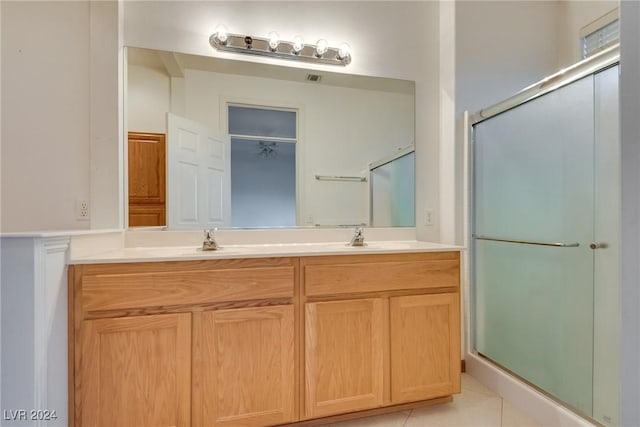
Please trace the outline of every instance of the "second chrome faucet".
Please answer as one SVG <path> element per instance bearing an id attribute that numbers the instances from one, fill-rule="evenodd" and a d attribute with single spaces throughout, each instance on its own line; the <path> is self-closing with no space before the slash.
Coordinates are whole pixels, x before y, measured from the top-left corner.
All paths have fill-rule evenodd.
<path id="1" fill-rule="evenodd" d="M 218 249 L 219 247 L 217 243 L 214 238 L 214 231 L 217 229 L 207 229 L 205 230 L 204 231 L 204 240 L 202 246 L 202 250 L 205 251 L 213 251 Z"/>
<path id="2" fill-rule="evenodd" d="M 354 236 L 352 238 L 349 243 L 349 245 L 354 246 L 364 246 L 364 232 L 362 227 L 356 227 Z"/>

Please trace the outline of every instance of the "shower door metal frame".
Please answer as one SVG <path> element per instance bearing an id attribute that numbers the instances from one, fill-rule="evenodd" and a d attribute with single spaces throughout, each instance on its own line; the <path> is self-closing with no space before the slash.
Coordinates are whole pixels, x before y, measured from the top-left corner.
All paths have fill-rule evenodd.
<path id="1" fill-rule="evenodd" d="M 527 87 L 510 97 L 494 105 L 481 109 L 473 114 L 469 115 L 469 128 L 471 131 L 474 125 L 527 102 L 578 80 L 589 75 L 594 74 L 619 63 L 620 59 L 620 49 L 618 43 L 588 58 L 547 77 L 534 84 Z"/>

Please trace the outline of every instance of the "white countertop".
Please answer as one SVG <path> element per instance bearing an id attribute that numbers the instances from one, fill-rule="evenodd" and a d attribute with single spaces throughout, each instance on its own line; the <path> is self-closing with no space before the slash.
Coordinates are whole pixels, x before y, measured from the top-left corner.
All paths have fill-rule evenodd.
<path id="1" fill-rule="evenodd" d="M 404 241 L 369 241 L 362 247 L 349 246 L 344 242 L 299 243 L 264 244 L 222 245 L 217 251 L 203 251 L 197 246 L 126 247 L 107 250 L 103 252 L 88 255 L 71 257 L 68 264 L 118 263 L 180 261 L 215 259 L 281 257 L 319 256 L 326 255 L 381 254 L 398 253 L 452 251 L 460 251 L 464 247 L 411 240 Z"/>
<path id="2" fill-rule="evenodd" d="M 45 238 L 66 237 L 90 235 L 96 235 L 122 232 L 125 230 L 119 229 L 83 229 L 81 230 L 54 230 L 52 231 L 48 230 L 36 231 L 14 232 L 6 232 L 0 233 L 0 238 L 10 238 L 14 239 L 19 238 Z"/>

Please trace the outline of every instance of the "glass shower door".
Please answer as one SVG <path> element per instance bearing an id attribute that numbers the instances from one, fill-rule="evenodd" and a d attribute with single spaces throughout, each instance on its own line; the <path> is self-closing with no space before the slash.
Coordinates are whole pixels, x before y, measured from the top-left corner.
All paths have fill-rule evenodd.
<path id="1" fill-rule="evenodd" d="M 476 327 L 475 344 L 477 351 L 582 412 L 591 415 L 593 402 L 593 367 L 594 287 L 593 252 L 588 245 L 594 239 L 594 79 L 590 76 L 478 124 L 474 125 L 475 216 L 474 220 L 475 320 Z"/>

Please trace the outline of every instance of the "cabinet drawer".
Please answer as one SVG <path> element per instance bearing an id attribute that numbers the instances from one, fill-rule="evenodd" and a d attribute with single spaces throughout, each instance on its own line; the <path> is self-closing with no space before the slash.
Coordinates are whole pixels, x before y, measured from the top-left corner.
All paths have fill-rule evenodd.
<path id="1" fill-rule="evenodd" d="M 313 296 L 416 289 L 455 287 L 459 286 L 459 252 L 439 252 L 432 253 L 381 255 L 365 255 L 322 257 L 302 259 L 301 263 L 304 275 L 305 295 Z"/>
<path id="2" fill-rule="evenodd" d="M 101 265 L 91 266 L 85 271 L 82 281 L 82 307 L 85 312 L 138 308 L 205 304 L 218 302 L 268 299 L 292 297 L 294 293 L 295 267 L 292 260 L 283 258 L 272 262 L 257 260 L 213 261 L 133 264 L 123 265 Z"/>

